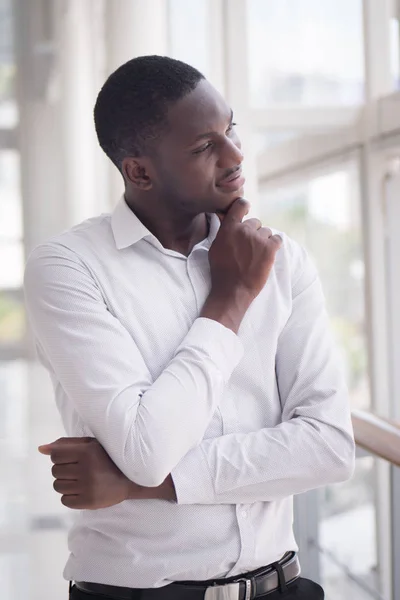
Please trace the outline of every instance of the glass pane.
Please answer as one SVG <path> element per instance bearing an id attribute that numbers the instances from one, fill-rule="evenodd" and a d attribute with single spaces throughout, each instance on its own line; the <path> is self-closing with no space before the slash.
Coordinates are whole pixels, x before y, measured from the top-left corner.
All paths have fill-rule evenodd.
<path id="1" fill-rule="evenodd" d="M 352 407 L 362 409 L 370 407 L 370 400 L 367 370 L 367 345 L 365 325 L 364 266 L 358 182 L 358 173 L 354 164 L 348 164 L 335 171 L 271 192 L 266 189 L 261 193 L 261 219 L 265 224 L 282 230 L 307 248 L 318 269 L 325 293 L 333 330 L 339 343 L 346 368 Z"/>
<path id="2" fill-rule="evenodd" d="M 54 440 L 64 435 L 61 420 L 54 401 L 54 390 L 47 372 L 38 362 L 19 361 L 0 362 L 0 453 L 8 458 L 0 461 L 0 578 L 2 594 L 1 598 L 5 600 L 26 600 L 68 597 L 68 583 L 62 579 L 62 573 L 67 557 L 66 527 L 71 525 L 75 515 L 61 504 L 59 495 L 54 493 L 51 471 L 51 461 L 38 453 L 37 446 Z M 44 594 L 42 582 L 45 578 L 48 593 Z"/>
<path id="3" fill-rule="evenodd" d="M 257 154 L 261 153 L 266 150 L 273 148 L 283 143 L 291 140 L 298 139 L 303 135 L 297 131 L 287 130 L 260 130 L 253 134 L 253 146 Z"/>
<path id="4" fill-rule="evenodd" d="M 357 458 L 355 474 L 350 482 L 329 486 L 320 492 L 321 519 L 319 530 L 319 544 L 321 551 L 321 575 L 327 598 L 351 598 L 355 600 L 366 600 L 379 596 L 370 594 L 357 583 L 346 576 L 346 568 L 354 576 L 360 578 L 365 586 L 372 590 L 379 591 L 378 560 L 376 538 L 376 516 L 374 488 L 376 479 L 376 461 L 373 457 Z"/>
<path id="5" fill-rule="evenodd" d="M 26 460 L 28 449 L 29 432 L 28 427 L 28 395 L 26 362 L 20 361 L 11 361 L 9 362 L 0 362 L 0 449 L 2 456 L 7 456 L 7 460 L 0 461 L 0 475 L 2 483 L 0 490 L 0 536 L 6 534 L 21 534 L 26 531 L 28 514 L 26 503 Z"/>
<path id="6" fill-rule="evenodd" d="M 2 243 L 0 237 L 0 288 L 18 288 L 22 286 L 23 279 L 24 259 L 23 244 L 19 242 L 9 243 Z"/>
<path id="7" fill-rule="evenodd" d="M 19 600 L 23 598 L 27 600 L 31 599 L 29 581 L 26 575 L 29 573 L 29 556 L 21 552 L 9 552 L 0 554 L 0 579 L 2 586 L 2 596 L 8 600 Z"/>
<path id="8" fill-rule="evenodd" d="M 390 24 L 390 37 L 391 59 L 391 71 L 394 89 L 399 91 L 400 87 L 400 24 L 398 19 L 392 18 Z"/>
<path id="9" fill-rule="evenodd" d="M 0 290 L 0 346 L 4 346 L 22 341 L 25 335 L 26 327 L 25 312 L 23 300 L 21 299 L 22 294 L 17 293 L 5 292 Z"/>
<path id="10" fill-rule="evenodd" d="M 2 445 L 7 445 L 7 454 L 14 457 L 25 458 L 28 450 L 28 441 L 29 437 L 28 433 L 28 397 L 29 387 L 27 362 L 23 360 L 0 362 L 0 441 Z"/>
<path id="11" fill-rule="evenodd" d="M 370 407 L 370 394 L 368 381 L 367 344 L 365 325 L 364 270 L 358 168 L 356 162 L 347 162 L 298 182 L 271 191 L 265 186 L 261 196 L 261 219 L 264 224 L 282 230 L 306 247 L 318 269 L 324 290 L 332 326 L 341 350 L 346 370 L 352 408 L 366 409 Z M 319 490 L 319 507 L 321 514 L 318 545 L 321 551 L 322 581 L 327 593 L 327 598 L 352 598 L 356 600 L 367 600 L 370 596 L 347 576 L 345 569 L 364 580 L 373 589 L 377 588 L 377 555 L 375 479 L 376 462 L 371 456 L 357 460 L 355 476 L 350 481 Z"/>
<path id="12" fill-rule="evenodd" d="M 19 170 L 19 153 L 13 149 L 0 147 L 0 244 L 19 241 L 22 237 L 22 207 L 20 191 Z M 16 107 L 15 74 L 16 76 L 13 33 L 14 27 L 11 0 L 0 0 L 0 129 L 13 129 L 17 124 L 18 119 Z M 14 268 L 14 262 L 10 266 L 5 262 L 9 257 L 9 253 L 0 250 L 0 288 L 3 284 L 3 280 L 10 281 L 10 278 L 7 274 L 9 267 Z M 19 281 L 19 274 L 18 269 L 11 277 L 11 286 L 15 285 L 14 281 Z M 12 138 L 10 131 L 10 136 L 2 136 L 5 145 L 9 144 L 8 137 Z"/>
<path id="13" fill-rule="evenodd" d="M 268 105 L 356 105 L 364 101 L 363 31 L 362 0 L 274 0 L 247 0 L 248 8 L 248 41 L 250 92 L 250 102 L 253 107 L 264 107 Z"/>
<path id="14" fill-rule="evenodd" d="M 14 55 L 12 11 L 11 0 L 1 0 L 0 3 L 0 128 L 12 128 L 16 126 L 18 120 L 17 107 L 15 99 L 15 66 Z"/>
<path id="15" fill-rule="evenodd" d="M 189 2 L 186 0 L 169 0 L 169 53 L 171 57 L 184 61 L 200 70 L 207 77 L 210 63 L 208 31 L 210 26 L 207 21 L 208 13 L 208 0 L 198 0 L 195 2 Z"/>
<path id="16" fill-rule="evenodd" d="M 14 150 L 0 150 L 0 243 L 6 239 L 15 241 L 21 239 L 23 234 L 21 197 L 20 195 L 19 166 L 20 154 Z"/>

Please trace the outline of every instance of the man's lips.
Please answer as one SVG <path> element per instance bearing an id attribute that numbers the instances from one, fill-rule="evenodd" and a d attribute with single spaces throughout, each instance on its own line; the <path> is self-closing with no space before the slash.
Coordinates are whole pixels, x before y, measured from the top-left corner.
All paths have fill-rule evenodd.
<path id="1" fill-rule="evenodd" d="M 221 186 L 231 182 L 232 181 L 236 180 L 238 178 L 242 175 L 242 170 L 243 169 L 239 168 L 229 175 L 221 180 L 217 183 L 217 186 Z"/>
<path id="2" fill-rule="evenodd" d="M 230 181 L 226 180 L 224 181 L 216 186 L 222 190 L 223 190 L 231 192 L 240 190 L 244 185 L 245 181 L 244 177 L 239 175 L 234 178 L 229 180 Z"/>
<path id="3" fill-rule="evenodd" d="M 217 187 L 224 189 L 228 191 L 236 191 L 243 187 L 245 180 L 244 176 L 242 176 L 242 171 L 243 170 L 239 169 L 232 174 L 220 181 L 217 185 Z"/>

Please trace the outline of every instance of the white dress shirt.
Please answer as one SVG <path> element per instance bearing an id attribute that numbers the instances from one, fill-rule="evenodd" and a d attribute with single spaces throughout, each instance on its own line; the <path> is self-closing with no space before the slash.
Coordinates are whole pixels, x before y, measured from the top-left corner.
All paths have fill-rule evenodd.
<path id="1" fill-rule="evenodd" d="M 145 486 L 158 486 L 172 472 L 178 503 L 161 500 L 129 500 L 107 509 L 79 511 L 69 537 L 70 556 L 64 572 L 65 579 L 142 588 L 163 586 L 175 581 L 229 577 L 271 563 L 297 547 L 292 530 L 294 494 L 350 478 L 354 467 L 354 444 L 346 386 L 331 336 L 319 278 L 305 251 L 285 234 L 268 282 L 248 310 L 237 335 L 216 321 L 198 316 L 211 289 L 208 251 L 221 225 L 216 214 L 206 214 L 210 224 L 209 237 L 196 245 L 188 257 L 163 247 L 132 212 L 122 197 L 113 213 L 91 218 L 36 247 L 28 258 L 25 273 L 26 304 L 39 359 L 51 375 L 57 404 L 68 436 L 95 436 L 128 479 Z"/>

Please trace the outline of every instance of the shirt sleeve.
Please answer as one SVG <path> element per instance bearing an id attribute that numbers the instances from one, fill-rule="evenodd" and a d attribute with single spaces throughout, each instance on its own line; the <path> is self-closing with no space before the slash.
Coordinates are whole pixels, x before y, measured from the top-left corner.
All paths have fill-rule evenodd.
<path id="1" fill-rule="evenodd" d="M 25 268 L 24 287 L 27 313 L 37 346 L 46 358 L 57 379 L 82 420 L 102 445 L 114 462 L 129 479 L 143 486 L 152 487 L 160 485 L 175 466 L 188 451 L 199 444 L 217 406 L 227 382 L 243 355 L 243 345 L 236 334 L 216 321 L 204 318 L 196 319 L 171 360 L 159 377 L 153 382 L 140 352 L 131 335 L 109 311 L 94 277 L 85 263 L 76 253 L 60 244 L 49 243 L 36 248 L 29 257 Z"/>
<path id="2" fill-rule="evenodd" d="M 341 363 L 331 333 L 322 290 L 315 268 L 304 251 L 298 246 L 297 257 L 293 264 L 292 295 L 292 313 L 279 337 L 276 355 L 276 374 L 282 408 L 282 421 L 278 426 L 247 433 L 236 433 L 205 440 L 196 448 L 190 450 L 172 472 L 178 504 L 190 504 L 249 503 L 275 500 L 349 478 L 354 470 L 355 449 L 348 396 Z"/>

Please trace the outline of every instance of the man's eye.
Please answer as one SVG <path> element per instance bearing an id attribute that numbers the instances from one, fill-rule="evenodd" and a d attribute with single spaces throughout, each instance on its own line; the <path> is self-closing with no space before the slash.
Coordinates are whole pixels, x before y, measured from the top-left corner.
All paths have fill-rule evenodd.
<path id="1" fill-rule="evenodd" d="M 229 126 L 227 130 L 227 132 L 228 132 L 232 131 L 233 127 L 237 126 L 237 123 L 233 122 L 229 125 Z"/>
<path id="2" fill-rule="evenodd" d="M 212 142 L 209 142 L 200 148 L 192 152 L 195 154 L 199 154 L 205 151 L 213 145 Z"/>

